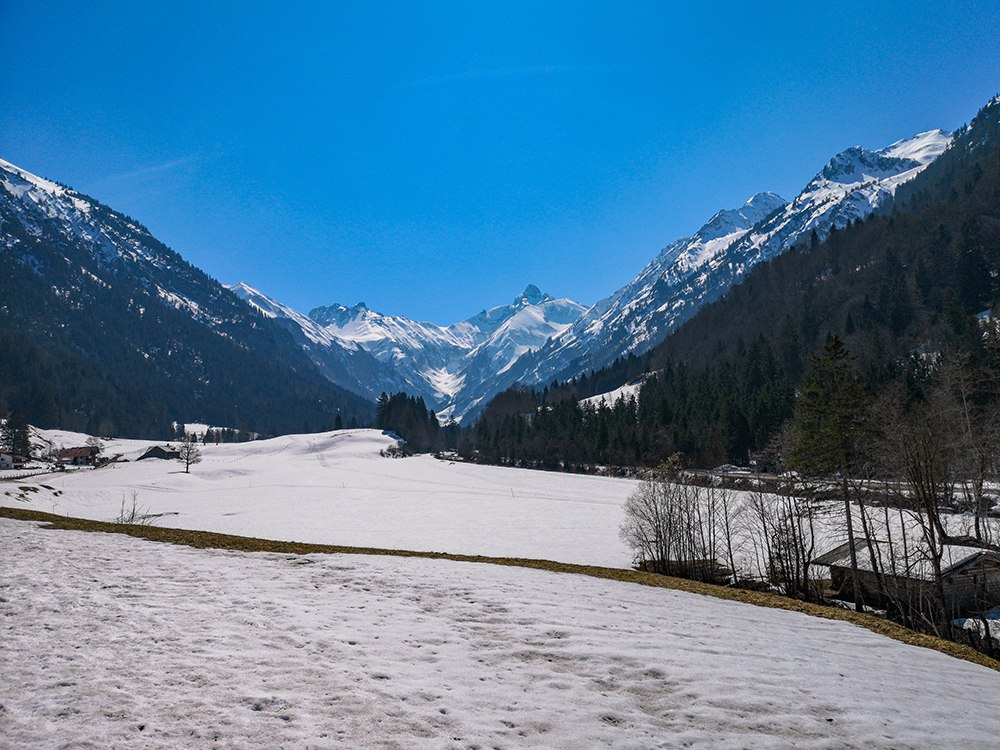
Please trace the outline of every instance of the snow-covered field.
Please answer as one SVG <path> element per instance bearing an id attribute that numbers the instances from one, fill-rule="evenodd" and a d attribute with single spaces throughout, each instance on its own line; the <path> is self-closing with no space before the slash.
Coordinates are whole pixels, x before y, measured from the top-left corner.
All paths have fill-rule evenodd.
<path id="1" fill-rule="evenodd" d="M 995 748 L 1000 734 L 1000 673 L 893 641 L 852 625 L 668 590 L 543 571 L 425 559 L 331 555 L 298 556 L 189 549 L 117 535 L 39 529 L 32 523 L 0 519 L 0 745 L 6 748 L 594 748 Z"/>
<path id="2" fill-rule="evenodd" d="M 158 525 L 288 541 L 495 556 L 527 557 L 614 567 L 630 567 L 632 554 L 618 538 L 623 503 L 636 487 L 636 481 L 453 463 L 424 455 L 401 459 L 382 458 L 378 451 L 395 444 L 395 439 L 375 430 L 347 430 L 329 433 L 285 436 L 258 442 L 202 446 L 202 460 L 185 474 L 180 462 L 151 459 L 135 462 L 151 443 L 143 441 L 108 441 L 104 448 L 105 455 L 123 454 L 131 462 L 31 478 L 19 483 L 0 482 L 0 505 L 29 508 L 57 514 L 108 521 L 117 519 L 124 499 L 130 507 L 134 491 L 138 506 L 157 516 Z M 56 446 L 84 445 L 87 435 L 42 430 L 42 436 Z M 36 491 L 19 492 L 19 484 L 32 485 Z"/>
<path id="3" fill-rule="evenodd" d="M 995 748 L 1000 734 L 1000 673 L 902 644 L 848 624 L 672 591 L 543 571 L 411 558 L 247 553 L 183 548 L 115 535 L 39 529 L 35 523 L 0 520 L 0 747 L 449 748 L 785 748 Z M 104 452 L 132 459 L 125 463 L 0 483 L 0 504 L 113 521 L 134 494 L 160 525 L 307 542 L 547 559 L 627 568 L 632 557 L 618 538 L 622 504 L 637 485 L 632 481 L 450 463 L 425 456 L 392 460 L 378 455 L 394 438 L 368 429 L 203 447 L 203 460 L 186 475 L 179 461 L 135 460 L 151 442 L 109 441 Z M 88 436 L 45 432 L 53 445 L 82 445 Z"/>

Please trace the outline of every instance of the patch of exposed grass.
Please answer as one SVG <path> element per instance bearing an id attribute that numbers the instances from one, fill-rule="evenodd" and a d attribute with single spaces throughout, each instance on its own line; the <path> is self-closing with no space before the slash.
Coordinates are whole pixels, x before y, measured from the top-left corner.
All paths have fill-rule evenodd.
<path id="1" fill-rule="evenodd" d="M 29 521 L 46 522 L 44 528 L 119 533 L 149 540 L 193 547 L 258 552 L 272 552 L 292 554 L 354 554 L 428 558 L 529 568 L 582 575 L 661 588 L 678 590 L 765 607 L 794 611 L 831 620 L 847 621 L 881 635 L 912 645 L 935 650 L 1000 672 L 1000 662 L 966 646 L 910 630 L 896 623 L 871 615 L 797 600 L 771 593 L 736 589 L 639 571 L 562 563 L 539 559 L 495 557 L 285 542 L 200 531 L 103 522 L 61 516 L 25 509 L 0 507 L 0 517 Z"/>

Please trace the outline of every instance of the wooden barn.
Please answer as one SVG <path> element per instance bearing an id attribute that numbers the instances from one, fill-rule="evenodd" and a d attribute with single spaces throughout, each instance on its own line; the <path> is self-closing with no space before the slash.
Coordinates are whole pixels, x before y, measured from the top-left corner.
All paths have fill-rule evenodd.
<path id="1" fill-rule="evenodd" d="M 144 454 L 136 460 L 142 460 L 150 458 L 155 458 L 168 460 L 175 459 L 180 459 L 180 451 L 170 445 L 162 446 L 151 446 Z"/>
<path id="2" fill-rule="evenodd" d="M 933 614 L 936 597 L 935 575 L 929 551 L 923 543 L 911 540 L 904 550 L 902 543 L 874 542 L 871 550 L 864 540 L 856 540 L 855 545 L 861 594 L 866 605 L 881 607 L 896 604 Z M 981 612 L 1000 604 L 1000 550 L 984 545 L 953 540 L 942 547 L 941 575 L 947 618 L 952 619 Z M 849 544 L 845 543 L 812 560 L 814 565 L 827 566 L 830 572 L 830 586 L 835 596 L 850 599 L 853 595 Z M 881 574 L 881 586 L 876 572 L 877 568 Z"/>
<path id="3" fill-rule="evenodd" d="M 96 461 L 99 451 L 97 447 L 89 446 L 61 449 L 57 458 L 60 463 L 75 465 L 93 465 Z"/>

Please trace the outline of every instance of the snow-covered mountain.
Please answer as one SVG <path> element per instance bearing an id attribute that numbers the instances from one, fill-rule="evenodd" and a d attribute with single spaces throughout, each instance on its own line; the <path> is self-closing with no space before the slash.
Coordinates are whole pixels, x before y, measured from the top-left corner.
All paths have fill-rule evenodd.
<path id="1" fill-rule="evenodd" d="M 76 191 L 0 160 L 0 403 L 27 404 L 36 420 L 109 434 L 158 435 L 173 421 L 253 425 L 260 431 L 300 429 L 306 420 L 321 425 L 336 419 L 368 421 L 374 406 L 325 379 L 287 332 L 260 317 L 224 287 L 157 240 L 143 225 Z"/>
<path id="2" fill-rule="evenodd" d="M 244 283 L 229 287 L 239 296 L 289 329 L 318 365 L 335 382 L 367 395 L 403 390 L 424 397 L 430 407 L 445 415 L 461 416 L 485 396 L 493 395 L 513 382 L 506 374 L 521 356 L 536 350 L 579 318 L 587 308 L 568 299 L 555 299 L 531 284 L 510 303 L 485 310 L 464 321 L 445 327 L 426 322 L 415 322 L 400 316 L 388 316 L 369 309 L 363 302 L 349 308 L 338 304 L 312 309 L 307 317 L 269 298 Z"/>
<path id="3" fill-rule="evenodd" d="M 182 268 L 178 270 L 175 255 L 151 238 L 143 226 L 58 183 L 41 178 L 0 159 L 0 198 L 11 219 L 16 219 L 30 236 L 39 237 L 54 233 L 62 240 L 86 249 L 100 267 L 117 274 L 127 273 L 171 306 L 187 311 L 194 318 L 210 324 L 219 323 L 194 299 Z M 44 274 L 41 261 L 30 254 L 27 247 L 17 241 L 10 231 L 12 220 L 4 233 L 6 247 L 21 264 L 28 264 L 40 275 Z M 80 288 L 57 290 L 65 294 L 71 294 Z"/>
<path id="4" fill-rule="evenodd" d="M 876 210 L 895 194 L 896 187 L 912 179 L 947 148 L 953 136 L 940 130 L 932 130 L 874 152 L 858 146 L 836 155 L 790 204 L 772 193 L 759 193 L 738 209 L 719 212 L 690 238 L 681 238 L 668 245 L 634 280 L 594 306 L 547 345 L 523 358 L 514 368 L 520 383 L 537 384 L 570 377 L 610 364 L 615 358 L 631 352 L 640 353 L 654 346 L 695 314 L 700 307 L 719 298 L 757 263 L 773 257 L 811 238 L 814 231 L 820 241 L 826 238 L 833 227 L 842 228 Z"/>
<path id="5" fill-rule="evenodd" d="M 855 146 L 835 156 L 790 203 L 772 193 L 758 193 L 740 208 L 720 211 L 694 234 L 671 242 L 628 284 L 588 309 L 568 299 L 555 299 L 530 285 L 508 305 L 497 306 L 447 327 L 374 312 L 363 305 L 318 307 L 303 315 L 242 283 L 225 290 L 153 238 L 144 227 L 83 195 L 0 161 L 0 196 L 7 226 L 20 225 L 25 236 L 41 237 L 71 264 L 56 274 L 53 257 L 30 251 L 17 232 L 5 234 L 6 252 L 20 268 L 33 269 L 35 278 L 48 276 L 52 294 L 74 304 L 103 290 L 121 287 L 124 279 L 152 298 L 245 349 L 260 351 L 271 340 L 271 359 L 294 362 L 284 347 L 235 306 L 237 296 L 287 331 L 327 380 L 374 400 L 381 392 L 405 391 L 420 396 L 440 414 L 459 417 L 475 414 L 494 394 L 514 384 L 537 385 L 606 366 L 622 355 L 646 351 L 739 281 L 756 264 L 843 226 L 876 210 L 947 148 L 953 136 L 936 129 L 875 151 Z M 161 343 L 133 346 L 139 356 L 162 358 L 179 349 Z M 132 304 L 140 318 L 149 307 L 144 297 L 125 293 L 125 304 Z M 200 367 L 198 354 L 182 365 Z M 203 373 L 191 376 L 210 381 Z"/>
<path id="6" fill-rule="evenodd" d="M 952 135 L 936 129 L 875 151 L 856 146 L 836 155 L 791 203 L 770 192 L 759 193 L 739 208 L 720 211 L 690 237 L 679 238 L 662 250 L 630 283 L 588 309 L 570 300 L 556 300 L 531 285 L 509 305 L 496 307 L 448 327 L 379 314 L 363 305 L 318 307 L 304 317 L 243 284 L 231 288 L 266 314 L 284 322 L 331 380 L 368 396 L 401 389 L 421 396 L 441 414 L 458 417 L 473 414 L 498 392 L 516 383 L 535 385 L 572 377 L 608 365 L 623 354 L 639 353 L 653 347 L 707 304 L 721 297 L 755 265 L 812 238 L 825 239 L 833 227 L 841 228 L 876 210 L 947 148 Z"/>

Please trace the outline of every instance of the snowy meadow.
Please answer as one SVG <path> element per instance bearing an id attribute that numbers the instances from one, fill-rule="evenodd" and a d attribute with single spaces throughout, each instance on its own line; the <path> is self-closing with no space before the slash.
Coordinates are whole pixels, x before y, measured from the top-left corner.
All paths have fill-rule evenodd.
<path id="1" fill-rule="evenodd" d="M 1000 727 L 996 706 L 1000 673 L 897 642 L 851 625 L 680 592 L 542 571 L 424 559 L 338 555 L 298 556 L 191 549 L 115 535 L 38 529 L 34 523 L 0 520 L 3 558 L 0 727 L 6 747 L 453 748 L 786 748 L 994 748 Z"/>
<path id="2" fill-rule="evenodd" d="M 854 625 L 683 592 L 545 571 L 420 558 L 256 553 L 186 548 L 114 534 L 42 529 L 38 523 L 0 519 L 0 746 L 14 748 L 62 747 L 387 748 L 994 748 L 1000 732 L 1000 672 L 885 638 Z M 424 456 L 391 460 L 378 454 L 394 440 L 375 431 L 347 431 L 203 448 L 203 460 L 186 475 L 178 461 L 147 460 L 0 483 L 0 504 L 112 521 L 133 492 L 158 525 L 305 542 L 552 559 L 628 568 L 631 554 L 618 539 L 621 509 L 636 482 L 450 463 Z M 139 441 L 112 441 L 104 451 L 134 459 L 150 445 Z M 52 443 L 77 444 L 87 437 L 46 432 Z"/>
<path id="3" fill-rule="evenodd" d="M 543 558 L 565 562 L 629 568 L 632 554 L 618 537 L 622 505 L 638 484 L 632 480 L 562 474 L 446 462 L 425 454 L 396 460 L 382 457 L 379 451 L 394 446 L 397 440 L 376 430 L 346 430 L 337 432 L 286 436 L 254 442 L 201 446 L 202 460 L 185 475 L 181 462 L 155 459 L 135 461 L 152 443 L 145 441 L 107 441 L 103 453 L 130 459 L 98 470 L 82 469 L 25 480 L 35 490 L 18 494 L 17 483 L 0 483 L 0 504 L 108 522 L 119 517 L 123 500 L 130 506 L 134 492 L 138 506 L 154 517 L 158 525 L 287 541 L 494 556 Z M 83 445 L 87 435 L 42 430 L 42 436 L 56 446 Z"/>

